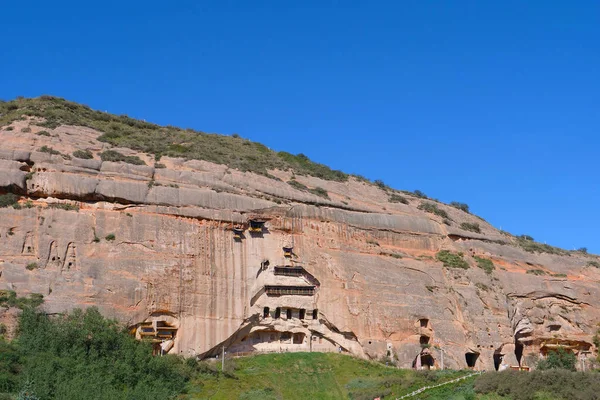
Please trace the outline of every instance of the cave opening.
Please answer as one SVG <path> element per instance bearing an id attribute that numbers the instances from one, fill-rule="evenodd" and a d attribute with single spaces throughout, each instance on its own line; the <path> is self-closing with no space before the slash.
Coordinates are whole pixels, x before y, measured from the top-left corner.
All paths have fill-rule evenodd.
<path id="1" fill-rule="evenodd" d="M 268 318 L 270 314 L 270 310 L 269 307 L 264 307 L 263 314 L 263 318 Z"/>
<path id="2" fill-rule="evenodd" d="M 470 368 L 474 368 L 477 360 L 479 356 L 479 353 L 471 352 L 467 352 L 469 353 L 465 353 L 465 357 L 467 365 Z"/>
<path id="3" fill-rule="evenodd" d="M 502 363 L 503 357 L 504 355 L 500 353 L 497 353 L 493 354 L 494 367 L 496 371 L 498 371 L 501 363 Z"/>
<path id="4" fill-rule="evenodd" d="M 303 320 L 304 318 L 305 320 L 305 315 L 306 311 L 305 309 L 300 309 L 299 314 L 299 319 Z"/>
<path id="5" fill-rule="evenodd" d="M 521 343 L 517 342 L 515 344 L 515 350 L 514 352 L 519 366 L 521 366 L 521 362 L 523 353 L 524 346 Z"/>
<path id="6" fill-rule="evenodd" d="M 292 317 L 292 309 L 288 308 L 286 311 L 286 315 L 287 319 L 291 319 Z"/>
<path id="7" fill-rule="evenodd" d="M 424 345 L 429 344 L 430 338 L 429 336 L 425 335 L 421 335 L 419 340 L 421 345 Z"/>
<path id="8" fill-rule="evenodd" d="M 434 365 L 434 359 L 431 354 L 422 354 L 421 356 L 420 354 L 421 360 L 421 364 L 423 369 L 427 369 L 427 370 L 431 369 Z"/>
<path id="9" fill-rule="evenodd" d="M 275 318 L 277 319 L 281 317 L 281 308 L 279 307 L 277 307 L 275 313 Z"/>
<path id="10" fill-rule="evenodd" d="M 312 319 L 314 320 L 318 319 L 318 309 L 314 309 L 312 313 Z"/>

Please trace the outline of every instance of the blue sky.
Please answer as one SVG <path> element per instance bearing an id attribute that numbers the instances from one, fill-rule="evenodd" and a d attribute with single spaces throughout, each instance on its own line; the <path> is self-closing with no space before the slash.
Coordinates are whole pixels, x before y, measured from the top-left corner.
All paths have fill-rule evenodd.
<path id="1" fill-rule="evenodd" d="M 537 240 L 569 249 L 583 247 L 600 254 L 597 228 L 600 224 L 600 188 L 598 176 L 600 111 L 600 2 L 594 1 L 464 1 L 444 2 L 404 1 L 256 1 L 102 2 L 60 1 L 6 2 L 2 7 L 0 81 L 0 99 L 53 94 L 103 110 L 166 124 L 228 134 L 236 133 L 278 150 L 302 153 L 331 167 L 381 180 L 396 188 L 422 191 L 445 202 L 455 200 L 468 203 L 473 211 L 497 226 L 516 234 L 527 233 Z"/>

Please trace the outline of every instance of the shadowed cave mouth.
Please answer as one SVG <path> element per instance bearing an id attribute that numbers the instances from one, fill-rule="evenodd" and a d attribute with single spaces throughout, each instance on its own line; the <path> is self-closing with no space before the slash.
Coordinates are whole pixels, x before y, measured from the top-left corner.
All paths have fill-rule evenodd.
<path id="1" fill-rule="evenodd" d="M 493 355 L 494 367 L 497 372 L 498 371 L 504 355 L 500 353 L 496 353 Z"/>
<path id="2" fill-rule="evenodd" d="M 515 344 L 515 351 L 514 351 L 519 367 L 521 364 L 522 357 L 523 353 L 523 349 L 524 347 L 521 343 L 517 342 Z"/>
<path id="3" fill-rule="evenodd" d="M 479 353 L 471 352 L 467 352 L 469 353 L 465 353 L 465 357 L 466 361 L 468 367 L 471 368 L 475 367 L 476 362 L 479 356 Z"/>

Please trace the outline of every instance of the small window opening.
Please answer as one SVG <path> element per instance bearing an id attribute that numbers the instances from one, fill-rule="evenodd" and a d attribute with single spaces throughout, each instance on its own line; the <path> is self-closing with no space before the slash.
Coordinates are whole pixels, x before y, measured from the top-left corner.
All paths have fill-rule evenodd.
<path id="1" fill-rule="evenodd" d="M 286 311 L 286 315 L 287 319 L 291 319 L 292 317 L 292 310 L 288 308 Z"/>
<path id="2" fill-rule="evenodd" d="M 249 231 L 252 232 L 258 233 L 262 232 L 264 227 L 265 221 L 255 220 L 250 220 L 249 223 Z"/>
<path id="3" fill-rule="evenodd" d="M 284 257 L 288 258 L 292 258 L 293 254 L 293 247 L 283 247 L 283 249 Z"/>
<path id="4" fill-rule="evenodd" d="M 243 239 L 244 236 L 243 233 L 244 232 L 243 227 L 239 226 L 235 226 L 233 229 L 233 235 L 234 239 L 239 240 Z"/>
<path id="5" fill-rule="evenodd" d="M 553 324 L 548 326 L 548 331 L 553 332 L 559 331 L 561 329 L 561 325 L 555 324 Z"/>
<path id="6" fill-rule="evenodd" d="M 268 318 L 270 315 L 270 311 L 269 307 L 264 307 L 263 314 L 263 318 Z"/>
<path id="7" fill-rule="evenodd" d="M 425 328 L 427 328 L 429 321 L 428 319 L 421 319 L 419 320 L 420 324 L 420 327 Z"/>
<path id="8" fill-rule="evenodd" d="M 281 317 L 281 308 L 279 307 L 277 307 L 275 313 L 275 318 L 277 319 Z"/>
<path id="9" fill-rule="evenodd" d="M 299 314 L 299 319 L 303 320 L 304 318 L 305 320 L 305 311 L 307 310 L 303 309 L 300 309 Z"/>
<path id="10" fill-rule="evenodd" d="M 304 341 L 304 333 L 294 333 L 293 336 L 293 344 L 302 344 Z"/>
<path id="11" fill-rule="evenodd" d="M 420 343 L 421 345 L 428 344 L 429 344 L 430 339 L 429 337 L 425 335 L 421 335 L 420 338 Z"/>
<path id="12" fill-rule="evenodd" d="M 318 319 L 318 309 L 314 309 L 312 313 L 312 319 L 314 320 Z"/>

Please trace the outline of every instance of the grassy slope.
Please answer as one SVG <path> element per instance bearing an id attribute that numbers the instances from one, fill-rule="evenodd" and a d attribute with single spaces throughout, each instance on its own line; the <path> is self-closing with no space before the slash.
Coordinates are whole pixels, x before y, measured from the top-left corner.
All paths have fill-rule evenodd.
<path id="1" fill-rule="evenodd" d="M 194 382 L 186 399 L 271 399 L 369 399 L 383 395 L 387 398 L 395 398 L 426 385 L 449 380 L 467 373 L 466 371 L 443 371 L 418 373 L 411 370 L 399 370 L 376 363 L 358 359 L 349 356 L 332 353 L 286 353 L 280 354 L 259 355 L 232 360 L 236 367 L 232 377 L 227 377 L 221 374 L 217 376 L 206 374 L 200 375 Z"/>
<path id="2" fill-rule="evenodd" d="M 317 176 L 327 180 L 344 181 L 348 180 L 348 175 L 340 171 L 333 170 L 324 165 L 312 162 L 303 154 L 295 155 L 285 152 L 275 152 L 261 144 L 238 137 L 207 133 L 170 126 L 165 127 L 131 118 L 125 115 L 118 116 L 93 110 L 87 106 L 71 102 L 53 96 L 43 96 L 32 99 L 21 98 L 8 102 L 0 102 L 0 127 L 26 116 L 42 117 L 46 120 L 40 126 L 55 128 L 62 124 L 91 127 L 104 133 L 98 139 L 115 145 L 155 155 L 157 161 L 162 155 L 203 160 L 227 165 L 244 171 L 250 171 L 266 175 L 268 170 L 273 169 L 291 170 L 298 174 Z"/>

